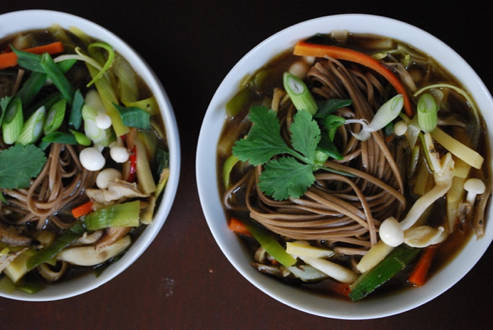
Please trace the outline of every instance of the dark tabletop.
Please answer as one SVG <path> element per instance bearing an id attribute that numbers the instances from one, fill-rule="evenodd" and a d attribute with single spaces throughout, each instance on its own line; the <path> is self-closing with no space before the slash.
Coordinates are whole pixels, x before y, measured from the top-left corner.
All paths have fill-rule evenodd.
<path id="1" fill-rule="evenodd" d="M 490 52 L 492 13 L 485 5 L 473 5 L 473 1 L 462 1 L 457 5 L 447 2 L 431 7 L 433 0 L 420 5 L 413 1 L 394 1 L 383 4 L 376 1 L 262 1 L 258 0 L 242 1 L 131 1 L 62 1 L 2 0 L 0 6 L 0 13 L 23 9 L 44 8 L 64 11 L 87 18 L 109 29 L 126 41 L 142 55 L 159 76 L 173 104 L 179 127 L 182 146 L 182 162 L 180 182 L 174 205 L 162 230 L 147 250 L 134 264 L 112 281 L 91 292 L 62 301 L 43 303 L 19 302 L 0 298 L 0 329 L 241 329 L 463 329 L 492 329 L 490 318 L 493 292 L 493 268 L 489 263 L 493 255 L 492 247 L 468 274 L 448 292 L 419 308 L 396 316 L 370 321 L 343 321 L 312 316 L 287 307 L 257 290 L 234 269 L 220 251 L 209 231 L 201 209 L 196 188 L 195 171 L 195 152 L 201 122 L 214 91 L 232 66 L 252 47 L 279 30 L 310 18 L 341 13 L 368 13 L 393 17 L 415 25 L 435 35 L 457 51 L 476 71 L 490 89 L 493 84 L 493 60 Z"/>

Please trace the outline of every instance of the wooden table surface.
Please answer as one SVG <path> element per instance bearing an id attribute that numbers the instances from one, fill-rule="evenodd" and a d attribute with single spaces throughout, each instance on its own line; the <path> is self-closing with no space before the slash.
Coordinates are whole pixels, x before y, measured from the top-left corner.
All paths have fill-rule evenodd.
<path id="1" fill-rule="evenodd" d="M 196 188 L 195 171 L 195 153 L 199 129 L 207 106 L 216 88 L 233 65 L 249 50 L 264 39 L 283 28 L 310 18 L 341 13 L 368 13 L 393 17 L 415 25 L 435 35 L 456 50 L 476 70 L 487 86 L 493 86 L 493 69 L 490 49 L 491 11 L 484 5 L 474 5 L 470 2 L 444 3 L 431 8 L 432 1 L 422 4 L 411 1 L 395 1 L 386 3 L 366 1 L 233 1 L 97 1 L 62 1 L 2 0 L 0 13 L 16 10 L 38 8 L 60 10 L 87 18 L 109 29 L 126 41 L 142 55 L 159 76 L 173 104 L 179 127 L 182 146 L 182 163 L 180 183 L 173 208 L 162 230 L 147 250 L 134 264 L 112 281 L 93 291 L 67 300 L 43 303 L 31 303 L 0 299 L 0 329 L 284 329 L 491 329 L 489 316 L 493 291 L 493 268 L 488 262 L 493 256 L 493 248 L 489 249 L 472 271 L 450 290 L 432 301 L 414 310 L 388 318 L 366 321 L 343 321 L 312 316 L 290 308 L 262 293 L 246 281 L 229 263 L 220 251 L 209 231 L 201 209 Z"/>

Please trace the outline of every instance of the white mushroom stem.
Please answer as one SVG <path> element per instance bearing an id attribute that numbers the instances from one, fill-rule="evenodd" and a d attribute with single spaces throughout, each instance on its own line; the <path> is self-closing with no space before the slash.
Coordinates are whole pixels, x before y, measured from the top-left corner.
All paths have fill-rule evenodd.
<path id="1" fill-rule="evenodd" d="M 87 246 L 70 248 L 62 251 L 57 257 L 57 260 L 65 261 L 71 264 L 82 266 L 93 266 L 104 262 L 111 258 L 116 256 L 125 250 L 131 243 L 130 236 L 126 236 L 112 244 L 97 250 L 95 246 Z"/>
<path id="2" fill-rule="evenodd" d="M 382 241 L 389 246 L 395 247 L 406 241 L 405 240 L 406 231 L 411 228 L 422 215 L 429 206 L 448 192 L 452 185 L 454 162 L 450 153 L 447 153 L 443 158 L 441 163 L 439 159 L 435 159 L 434 172 L 434 177 L 436 185 L 429 191 L 419 198 L 413 205 L 403 220 L 399 224 L 395 218 L 391 217 L 387 219 L 380 225 L 379 234 Z M 430 156 L 438 158 L 436 152 Z"/>
<path id="3" fill-rule="evenodd" d="M 476 197 L 479 194 L 483 194 L 485 191 L 486 187 L 482 180 L 475 178 L 471 178 L 464 182 L 464 188 L 467 192 L 467 195 L 466 200 L 471 206 L 474 205 Z"/>
<path id="4" fill-rule="evenodd" d="M 321 258 L 303 257 L 297 256 L 307 264 L 311 266 L 332 278 L 333 278 L 340 282 L 345 283 L 352 283 L 358 278 L 355 272 L 336 263 Z"/>
<path id="5" fill-rule="evenodd" d="M 75 245 L 88 245 L 92 244 L 96 242 L 102 237 L 103 233 L 103 231 L 101 230 L 99 230 L 89 234 L 86 232 L 84 232 L 83 236 L 78 239 L 74 244 Z"/>
<path id="6" fill-rule="evenodd" d="M 112 168 L 107 168 L 98 173 L 98 174 L 96 178 L 96 183 L 97 187 L 101 189 L 105 189 L 108 188 L 109 184 L 114 181 L 122 178 L 122 176 L 121 172 L 116 169 Z"/>
<path id="7" fill-rule="evenodd" d="M 394 131 L 395 135 L 399 136 L 403 136 L 407 132 L 408 126 L 404 121 L 398 121 L 394 126 Z"/>

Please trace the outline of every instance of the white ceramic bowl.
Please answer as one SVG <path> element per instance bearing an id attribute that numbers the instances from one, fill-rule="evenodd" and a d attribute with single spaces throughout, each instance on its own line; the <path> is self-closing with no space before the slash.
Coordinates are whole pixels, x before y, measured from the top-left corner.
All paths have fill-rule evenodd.
<path id="1" fill-rule="evenodd" d="M 58 24 L 65 28 L 75 26 L 91 36 L 108 43 L 130 63 L 136 73 L 141 76 L 151 90 L 157 101 L 165 124 L 170 158 L 170 176 L 160 205 L 155 215 L 153 223 L 148 226 L 120 260 L 111 265 L 98 277 L 93 274 L 89 274 L 76 279 L 51 285 L 39 292 L 33 295 L 17 292 L 8 294 L 0 292 L 0 296 L 19 300 L 34 301 L 48 301 L 62 299 L 81 294 L 94 289 L 112 279 L 132 264 L 147 248 L 159 232 L 168 215 L 175 197 L 178 184 L 180 167 L 180 147 L 178 130 L 173 110 L 165 91 L 156 75 L 140 56 L 128 45 L 113 33 L 98 25 L 85 19 L 65 13 L 45 10 L 27 10 L 8 13 L 0 15 L 0 39 L 17 32 L 35 29 L 47 28 L 53 24 Z"/>
<path id="2" fill-rule="evenodd" d="M 488 127 L 493 127 L 493 117 L 489 113 L 493 108 L 493 100 L 485 85 L 474 71 L 456 52 L 439 40 L 428 33 L 415 27 L 397 20 L 377 16 L 352 14 L 322 17 L 303 22 L 280 31 L 258 45 L 249 52 L 232 68 L 218 88 L 210 103 L 203 121 L 199 138 L 196 162 L 196 172 L 200 201 L 211 232 L 222 251 L 235 268 L 252 284 L 270 296 L 285 304 L 297 309 L 320 316 L 343 319 L 370 319 L 392 315 L 412 309 L 436 297 L 451 287 L 465 275 L 481 257 L 488 247 L 493 237 L 492 208 L 488 210 L 486 232 L 482 239 L 473 238 L 454 260 L 431 278 L 424 287 L 411 289 L 395 294 L 356 303 L 316 295 L 282 283 L 260 273 L 250 265 L 252 257 L 233 233 L 228 230 L 217 187 L 216 168 L 216 149 L 221 130 L 226 117 L 224 105 L 236 92 L 240 81 L 245 75 L 256 71 L 275 55 L 293 46 L 299 40 L 315 34 L 344 29 L 356 33 L 368 33 L 390 37 L 410 44 L 430 55 L 456 76 L 474 98 L 482 113 Z M 493 134 L 489 134 L 489 142 L 492 146 Z"/>

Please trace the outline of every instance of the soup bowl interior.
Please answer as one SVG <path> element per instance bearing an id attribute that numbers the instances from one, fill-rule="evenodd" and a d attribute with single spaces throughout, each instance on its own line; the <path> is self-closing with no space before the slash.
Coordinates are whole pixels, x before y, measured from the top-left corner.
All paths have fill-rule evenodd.
<path id="1" fill-rule="evenodd" d="M 128 45 L 113 33 L 98 25 L 85 19 L 65 13 L 45 10 L 28 10 L 8 13 L 0 15 L 0 39 L 18 32 L 46 28 L 56 23 L 66 29 L 75 26 L 93 38 L 106 42 L 114 47 L 116 51 L 124 57 L 148 86 L 159 106 L 166 131 L 166 137 L 169 149 L 170 165 L 170 176 L 160 204 L 154 216 L 153 222 L 147 226 L 137 240 L 133 243 L 120 260 L 112 264 L 97 277 L 92 272 L 77 278 L 50 285 L 38 293 L 31 295 L 16 291 L 12 293 L 0 292 L 0 296 L 13 299 L 31 301 L 46 301 L 62 299 L 81 294 L 96 288 L 112 279 L 132 264 L 147 248 L 159 232 L 169 213 L 177 190 L 180 166 L 180 147 L 178 129 L 171 104 L 159 80 L 152 70 L 140 56 Z"/>
<path id="2" fill-rule="evenodd" d="M 476 102 L 488 127 L 493 127 L 493 117 L 487 113 L 493 108 L 493 102 L 490 94 L 481 80 L 469 65 L 453 50 L 438 39 L 423 30 L 403 22 L 379 16 L 352 14 L 322 17 L 307 21 L 290 27 L 275 34 L 258 45 L 245 55 L 231 70 L 224 79 L 211 100 L 201 127 L 196 158 L 196 174 L 201 205 L 210 230 L 221 250 L 238 272 L 259 289 L 280 302 L 302 311 L 320 316 L 343 319 L 367 319 L 383 317 L 403 312 L 423 304 L 439 295 L 451 287 L 465 275 L 481 257 L 488 247 L 493 237 L 493 227 L 490 223 L 492 210 L 489 208 L 486 215 L 487 223 L 484 237 L 478 240 L 474 235 L 457 256 L 431 278 L 425 286 L 372 297 L 357 303 L 320 295 L 284 284 L 257 271 L 251 265 L 252 257 L 236 235 L 228 230 L 224 211 L 221 204 L 218 188 L 216 153 L 217 144 L 226 118 L 225 103 L 237 92 L 240 81 L 245 75 L 253 73 L 276 55 L 292 47 L 299 40 L 316 34 L 345 29 L 353 33 L 366 33 L 389 37 L 409 44 L 429 55 L 456 77 Z M 489 134 L 488 143 L 492 145 L 492 134 Z"/>

